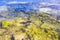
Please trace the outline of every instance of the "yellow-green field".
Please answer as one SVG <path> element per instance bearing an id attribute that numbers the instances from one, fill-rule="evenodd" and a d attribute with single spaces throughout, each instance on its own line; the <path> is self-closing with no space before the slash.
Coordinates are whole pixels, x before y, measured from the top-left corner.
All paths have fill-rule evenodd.
<path id="1" fill-rule="evenodd" d="M 36 15 L 38 14 L 31 14 L 29 18 L 27 18 L 17 17 L 16 19 L 12 20 L 3 20 L 0 22 L 2 26 L 1 25 L 0 34 L 0 40 L 60 40 L 60 36 L 58 31 L 57 33 L 57 29 L 60 29 L 60 21 L 58 24 L 57 20 L 53 19 L 53 17 L 49 16 L 50 19 L 47 19 L 49 18 L 45 15 L 47 14 L 42 14 L 38 16 Z"/>

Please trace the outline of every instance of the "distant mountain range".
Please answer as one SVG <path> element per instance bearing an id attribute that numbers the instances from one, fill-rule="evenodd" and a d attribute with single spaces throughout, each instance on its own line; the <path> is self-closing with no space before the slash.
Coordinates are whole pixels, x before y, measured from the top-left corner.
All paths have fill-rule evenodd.
<path id="1" fill-rule="evenodd" d="M 4 6 L 0 6 L 1 10 L 0 8 L 0 12 L 3 11 L 13 10 L 17 11 L 21 10 L 22 11 L 28 11 L 26 12 L 31 11 L 35 11 L 40 10 L 41 11 L 42 10 L 44 12 L 49 13 L 53 15 L 56 15 L 59 19 L 60 17 L 60 4 L 58 3 L 53 3 L 49 2 L 51 3 L 45 2 L 35 2 L 31 3 L 25 2 L 7 2 L 5 5 L 4 3 L 6 2 L 0 4 Z"/>

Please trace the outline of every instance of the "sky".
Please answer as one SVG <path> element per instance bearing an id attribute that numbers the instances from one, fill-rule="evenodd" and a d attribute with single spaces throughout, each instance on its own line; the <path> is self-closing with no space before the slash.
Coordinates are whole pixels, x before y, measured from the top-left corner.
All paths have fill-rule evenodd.
<path id="1" fill-rule="evenodd" d="M 0 0 L 0 6 L 5 6 L 7 2 L 14 2 L 15 1 L 20 2 L 24 2 L 33 3 L 37 3 L 38 4 L 39 3 L 43 5 L 50 6 L 51 5 L 55 5 L 59 7 L 60 9 L 59 5 L 60 7 L 60 0 Z"/>
<path id="2" fill-rule="evenodd" d="M 0 0 L 0 2 L 5 2 L 3 1 L 8 2 L 14 1 L 23 2 L 37 2 L 41 0 L 36 0 L 38 1 L 34 0 Z"/>
<path id="3" fill-rule="evenodd" d="M 38 1 L 34 0 L 0 0 L 0 2 L 7 1 L 25 1 L 32 2 L 30 1 L 37 2 L 37 1 L 44 2 L 60 2 L 60 0 L 36 0 Z"/>
<path id="4" fill-rule="evenodd" d="M 35 1 L 37 0 L 0 0 L 0 6 L 4 5 L 8 2 L 14 2 L 12 1 L 23 2 L 30 2 L 28 3 L 32 2 L 30 3 L 34 2 L 32 3 L 37 2 L 37 4 L 40 0 Z"/>
<path id="5" fill-rule="evenodd" d="M 6 4 L 7 2 L 14 2 L 17 1 L 17 2 L 28 2 L 28 3 L 37 3 L 37 4 L 39 3 L 42 4 L 42 5 L 40 5 L 41 7 L 42 5 L 49 6 L 49 9 L 50 7 L 55 9 L 59 9 L 60 10 L 60 0 L 0 0 L 0 7 L 1 9 L 0 9 L 0 12 L 1 10 L 7 10 Z M 39 5 L 38 5 L 39 6 Z M 53 6 L 52 6 L 53 5 Z M 34 7 L 35 7 L 35 6 Z"/>
<path id="6" fill-rule="evenodd" d="M 20 2 L 30 2 L 28 3 L 32 2 L 35 3 L 33 2 L 39 3 L 37 2 L 42 3 L 42 2 L 49 3 L 60 4 L 60 0 L 36 0 L 38 1 L 34 0 L 0 0 L 0 6 L 5 5 L 6 2 L 11 2 L 15 1 Z"/>

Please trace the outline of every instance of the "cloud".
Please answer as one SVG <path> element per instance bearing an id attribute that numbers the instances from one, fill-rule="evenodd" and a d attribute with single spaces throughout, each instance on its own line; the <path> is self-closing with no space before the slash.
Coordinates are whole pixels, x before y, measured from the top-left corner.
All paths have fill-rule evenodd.
<path id="1" fill-rule="evenodd" d="M 1 10 L 0 8 L 0 12 L 5 11 L 7 11 L 7 7 L 5 6 L 0 6 Z"/>
<path id="2" fill-rule="evenodd" d="M 8 4 L 18 4 L 16 3 L 25 4 L 29 2 L 20 2 L 14 1 L 12 2 L 8 2 Z"/>
<path id="3" fill-rule="evenodd" d="M 55 15 L 60 15 L 60 10 L 57 10 L 49 8 L 41 8 L 40 7 L 39 12 L 42 12 Z"/>
<path id="4" fill-rule="evenodd" d="M 44 2 L 39 3 L 43 5 L 49 5 L 47 6 L 52 5 L 54 5 L 59 6 L 60 4 L 56 3 L 52 3 Z"/>
<path id="5" fill-rule="evenodd" d="M 39 11 L 42 12 L 49 13 L 53 10 L 50 8 L 40 8 Z"/>
<path id="6" fill-rule="evenodd" d="M 60 1 L 60 0 L 40 0 L 43 2 L 54 3 L 59 3 Z"/>

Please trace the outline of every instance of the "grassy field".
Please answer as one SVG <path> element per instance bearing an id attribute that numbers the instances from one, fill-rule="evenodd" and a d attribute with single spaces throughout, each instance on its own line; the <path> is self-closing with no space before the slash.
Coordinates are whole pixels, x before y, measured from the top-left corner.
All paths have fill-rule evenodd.
<path id="1" fill-rule="evenodd" d="M 28 17 L 24 18 L 20 17 L 16 17 L 16 19 L 10 20 L 1 20 L 0 22 L 1 26 L 0 31 L 0 40 L 60 40 L 60 34 L 59 36 L 60 30 L 60 22 L 54 18 L 54 17 L 44 13 L 31 13 L 33 12 L 29 13 L 31 15 Z M 14 18 L 15 18 L 15 17 L 14 16 Z"/>

